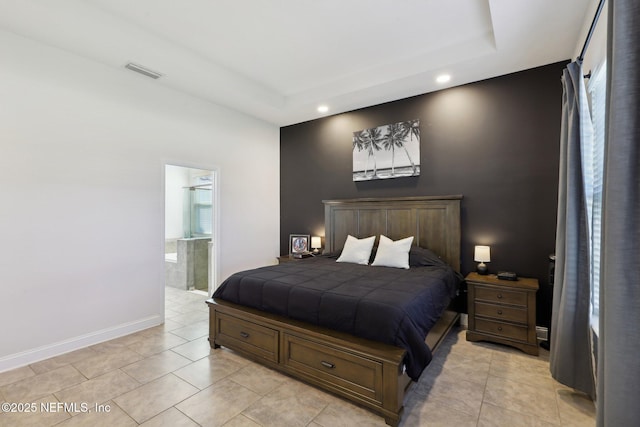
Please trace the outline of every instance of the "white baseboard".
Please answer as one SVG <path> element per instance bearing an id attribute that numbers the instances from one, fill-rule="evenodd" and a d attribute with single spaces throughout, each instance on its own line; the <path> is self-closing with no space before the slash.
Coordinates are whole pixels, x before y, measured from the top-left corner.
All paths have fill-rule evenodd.
<path id="1" fill-rule="evenodd" d="M 460 325 L 465 328 L 469 327 L 468 326 L 468 314 L 464 313 L 461 313 L 460 316 Z"/>
<path id="2" fill-rule="evenodd" d="M 106 341 L 162 324 L 162 317 L 158 315 L 149 316 L 149 317 L 108 328 L 69 339 L 55 343 L 50 344 L 0 358 L 0 373 L 57 356 L 86 347 Z"/>

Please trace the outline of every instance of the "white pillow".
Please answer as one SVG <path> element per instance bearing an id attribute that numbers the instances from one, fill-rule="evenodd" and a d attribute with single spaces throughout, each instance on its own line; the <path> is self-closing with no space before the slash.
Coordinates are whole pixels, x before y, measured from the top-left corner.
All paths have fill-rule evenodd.
<path id="1" fill-rule="evenodd" d="M 358 239 L 350 235 L 348 235 L 340 256 L 336 262 L 344 262 L 368 265 L 371 253 L 375 240 L 375 236 L 367 237 L 368 238 Z"/>
<path id="2" fill-rule="evenodd" d="M 395 242 L 383 235 L 381 235 L 375 259 L 371 265 L 374 266 L 382 266 L 400 268 L 409 269 L 409 251 L 414 238 L 413 236 L 396 241 Z"/>

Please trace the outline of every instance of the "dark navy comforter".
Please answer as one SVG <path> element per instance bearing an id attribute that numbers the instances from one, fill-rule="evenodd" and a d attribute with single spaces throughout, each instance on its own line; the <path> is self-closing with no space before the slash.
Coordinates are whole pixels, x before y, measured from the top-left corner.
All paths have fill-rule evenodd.
<path id="1" fill-rule="evenodd" d="M 347 333 L 397 346 L 406 350 L 405 363 L 408 375 L 415 381 L 432 358 L 431 352 L 424 340 L 430 328 L 434 325 L 455 295 L 460 281 L 460 276 L 443 262 L 424 262 L 419 266 L 415 266 L 415 256 L 409 270 L 385 267 L 379 267 L 335 262 L 335 257 L 321 256 L 235 273 L 223 282 L 212 297 Z"/>

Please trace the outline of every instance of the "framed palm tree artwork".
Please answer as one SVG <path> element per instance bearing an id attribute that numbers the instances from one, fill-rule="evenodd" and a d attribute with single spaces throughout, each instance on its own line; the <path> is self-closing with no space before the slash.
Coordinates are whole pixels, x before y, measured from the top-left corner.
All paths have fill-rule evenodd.
<path id="1" fill-rule="evenodd" d="M 353 181 L 362 181 L 416 176 L 420 176 L 420 133 L 419 120 L 416 119 L 353 132 Z"/>

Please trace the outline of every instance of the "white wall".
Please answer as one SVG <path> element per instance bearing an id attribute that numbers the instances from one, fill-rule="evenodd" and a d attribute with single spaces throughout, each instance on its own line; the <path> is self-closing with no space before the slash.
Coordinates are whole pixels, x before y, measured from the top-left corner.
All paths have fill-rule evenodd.
<path id="1" fill-rule="evenodd" d="M 160 323 L 164 315 L 164 204 L 163 195 L 165 163 L 217 170 L 220 185 L 219 250 L 221 279 L 240 269 L 274 263 L 279 250 L 279 131 L 277 127 L 163 87 L 154 81 L 126 70 L 117 70 L 0 30 L 0 324 L 3 328 L 0 340 L 0 372 L 21 365 Z"/>

